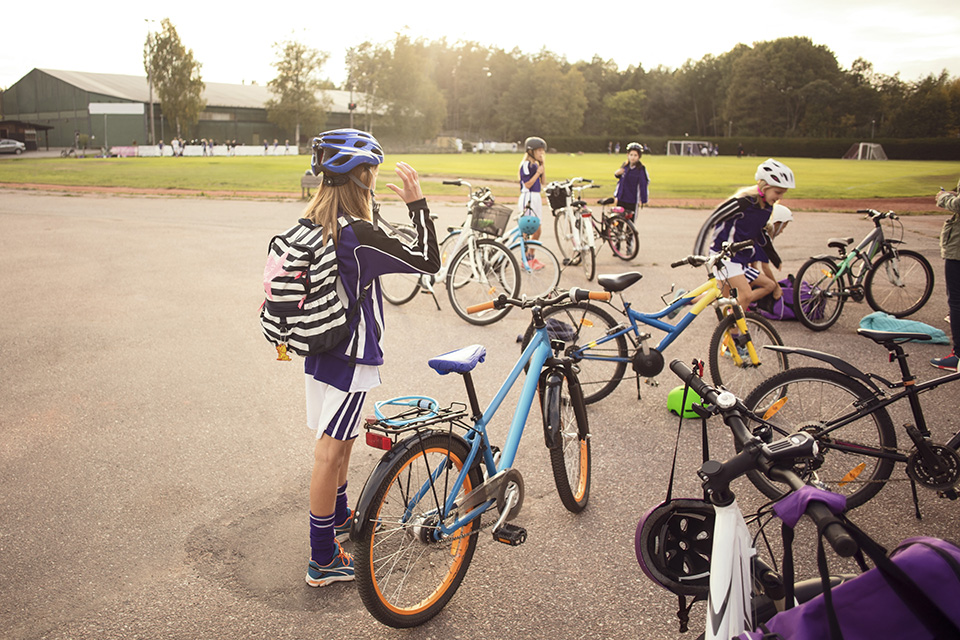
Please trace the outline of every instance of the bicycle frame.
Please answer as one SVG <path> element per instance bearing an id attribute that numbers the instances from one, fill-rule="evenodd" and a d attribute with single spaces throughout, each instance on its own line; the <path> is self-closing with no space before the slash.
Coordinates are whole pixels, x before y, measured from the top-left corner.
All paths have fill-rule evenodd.
<path id="1" fill-rule="evenodd" d="M 860 284 L 867 274 L 873 267 L 873 260 L 879 252 L 885 240 L 882 228 L 878 225 L 854 248 L 837 264 L 837 277 L 847 277 L 852 284 Z M 861 260 L 864 264 L 857 275 L 853 275 L 853 265 Z"/>

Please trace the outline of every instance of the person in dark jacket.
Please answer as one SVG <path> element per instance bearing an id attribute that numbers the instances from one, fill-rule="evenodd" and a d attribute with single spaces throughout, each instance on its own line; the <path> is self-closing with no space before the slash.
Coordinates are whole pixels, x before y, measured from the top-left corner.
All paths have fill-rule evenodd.
<path id="1" fill-rule="evenodd" d="M 936 205 L 952 213 L 951 217 L 944 223 L 940 237 L 941 255 L 944 260 L 945 277 L 953 348 L 948 356 L 932 359 L 931 364 L 935 367 L 951 371 L 958 371 L 957 345 L 960 340 L 960 194 L 960 181 L 955 192 L 941 189 L 936 198 Z"/>
<path id="2" fill-rule="evenodd" d="M 648 171 L 641 161 L 643 146 L 636 142 L 632 142 L 627 145 L 628 158 L 613 175 L 619 180 L 614 195 L 617 205 L 622 207 L 629 214 L 627 219 L 631 219 L 638 208 L 646 204 L 648 200 L 648 186 L 650 181 Z"/>
<path id="3" fill-rule="evenodd" d="M 395 165 L 403 186 L 386 185 L 405 202 L 417 236 L 409 246 L 390 236 L 376 223 L 373 193 L 383 155 L 381 146 L 371 134 L 353 129 L 343 129 L 324 132 L 313 140 L 312 173 L 323 176 L 323 181 L 303 216 L 320 226 L 335 242 L 340 280 L 339 295 L 347 310 L 359 307 L 354 331 L 332 350 L 305 358 L 306 408 L 308 427 L 317 431 L 313 469 L 310 484 L 310 539 L 311 555 L 305 582 L 315 587 L 354 579 L 353 559 L 339 544 L 348 537 L 353 515 L 347 501 L 347 474 L 351 451 L 360 427 L 362 406 L 367 392 L 380 384 L 379 366 L 383 363 L 382 337 L 384 332 L 383 304 L 378 276 L 389 273 L 436 273 L 441 265 L 434 225 L 421 190 L 417 172 L 405 162 Z"/>

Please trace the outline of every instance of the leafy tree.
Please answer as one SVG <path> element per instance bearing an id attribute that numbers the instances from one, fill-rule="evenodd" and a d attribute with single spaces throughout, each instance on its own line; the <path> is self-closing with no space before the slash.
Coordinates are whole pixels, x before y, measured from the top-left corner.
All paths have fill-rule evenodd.
<path id="1" fill-rule="evenodd" d="M 939 77 L 931 74 L 915 83 L 892 120 L 891 127 L 896 135 L 903 137 L 932 137 L 941 136 L 951 130 L 953 122 L 950 96 L 947 90 L 949 78 L 945 70 Z"/>
<path id="2" fill-rule="evenodd" d="M 633 89 L 629 89 L 606 95 L 603 100 L 604 118 L 607 125 L 607 131 L 616 136 L 638 133 L 644 130 L 644 107 L 645 97 L 644 92 Z"/>
<path id="3" fill-rule="evenodd" d="M 428 55 L 426 42 L 422 39 L 412 40 L 404 34 L 397 34 L 393 46 L 392 55 L 383 57 L 378 80 L 378 85 L 386 104 L 387 122 L 400 137 L 407 140 L 424 140 L 432 138 L 438 134 L 446 113 L 445 99 L 431 76 L 433 71 L 431 61 Z"/>
<path id="4" fill-rule="evenodd" d="M 497 109 L 503 129 L 509 138 L 519 140 L 531 135 L 549 136 L 554 135 L 578 135 L 581 130 L 587 105 L 585 90 L 586 82 L 578 70 L 571 68 L 564 70 L 560 60 L 550 53 L 543 51 L 533 60 L 527 60 L 521 63 L 519 72 L 514 75 L 506 92 L 501 96 Z"/>
<path id="5" fill-rule="evenodd" d="M 273 63 L 278 75 L 267 83 L 274 96 L 266 104 L 268 120 L 287 130 L 294 129 L 294 137 L 298 145 L 301 138 L 301 125 L 309 131 L 320 131 L 325 121 L 330 102 L 325 95 L 318 99 L 318 94 L 327 84 L 318 75 L 329 57 L 327 53 L 316 50 L 291 40 L 281 43 L 275 43 L 274 47 L 277 53 L 277 60 Z"/>
<path id="6" fill-rule="evenodd" d="M 348 75 L 345 88 L 360 92 L 361 100 L 364 106 L 365 122 L 364 129 L 372 133 L 374 124 L 373 116 L 380 113 L 384 108 L 386 102 L 381 92 L 381 79 L 388 71 L 390 52 L 384 45 L 375 45 L 367 41 L 355 47 L 348 49 L 346 55 L 346 63 Z"/>
<path id="7" fill-rule="evenodd" d="M 185 48 L 174 26 L 168 18 L 161 20 L 161 32 L 149 35 L 145 44 L 144 57 L 145 69 L 152 78 L 164 115 L 175 123 L 176 135 L 181 135 L 182 127 L 196 124 L 206 103 L 202 96 L 205 87 L 200 74 L 201 64 L 195 60 L 192 51 Z"/>

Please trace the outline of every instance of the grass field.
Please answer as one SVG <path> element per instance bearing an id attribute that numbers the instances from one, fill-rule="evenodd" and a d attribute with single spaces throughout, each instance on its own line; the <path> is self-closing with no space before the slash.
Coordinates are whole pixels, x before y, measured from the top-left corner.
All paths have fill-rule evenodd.
<path id="1" fill-rule="evenodd" d="M 11 158 L 0 162 L 0 185 L 41 184 L 72 186 L 132 187 L 148 189 L 183 189 L 210 191 L 271 192 L 299 196 L 299 179 L 309 164 L 308 156 L 291 157 L 161 158 Z M 952 190 L 960 173 L 960 162 L 920 161 L 855 162 L 836 159 L 779 158 L 795 171 L 798 187 L 790 196 L 796 198 L 882 198 L 931 196 L 941 186 Z M 750 184 L 759 158 L 647 156 L 643 159 L 651 175 L 651 197 L 723 199 L 739 187 Z M 517 169 L 521 156 L 516 154 L 464 155 L 441 154 L 407 155 L 388 156 L 380 181 L 381 186 L 394 178 L 390 163 L 404 159 L 420 171 L 426 195 L 461 197 L 465 190 L 440 184 L 444 178 L 463 178 L 477 185 L 491 186 L 498 197 L 505 198 L 517 195 Z M 613 173 L 624 158 L 605 154 L 564 155 L 556 154 L 547 156 L 547 180 L 584 176 L 602 186 L 594 194 L 611 194 L 615 185 Z"/>

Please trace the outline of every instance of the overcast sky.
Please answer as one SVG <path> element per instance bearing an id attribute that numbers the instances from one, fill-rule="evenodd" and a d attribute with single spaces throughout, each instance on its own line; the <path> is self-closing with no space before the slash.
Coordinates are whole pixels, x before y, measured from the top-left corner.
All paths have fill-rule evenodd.
<path id="1" fill-rule="evenodd" d="M 273 43 L 291 38 L 331 54 L 323 74 L 339 85 L 344 80 L 343 55 L 347 48 L 368 40 L 377 44 L 391 40 L 403 28 L 413 37 L 475 41 L 483 45 L 534 53 L 545 47 L 572 62 L 596 56 L 616 61 L 620 69 L 639 64 L 648 69 L 661 65 L 675 69 L 689 59 L 698 60 L 707 54 L 720 55 L 736 45 L 800 35 L 831 49 L 844 69 L 860 56 L 873 63 L 876 71 L 911 81 L 946 69 L 952 77 L 960 76 L 960 16 L 957 0 L 816 0 L 794 1 L 694 0 L 587 2 L 545 2 L 539 7 L 534 3 L 505 0 L 413 0 L 407 3 L 378 0 L 344 3 L 277 0 L 262 3 L 256 12 L 247 8 L 256 4 L 174 0 L 147 3 L 48 0 L 32 10 L 21 3 L 15 13 L 26 19 L 8 20 L 0 37 L 0 87 L 9 87 L 34 68 L 143 75 L 142 48 L 149 28 L 158 28 L 161 18 L 170 18 L 184 43 L 202 64 L 202 78 L 210 82 L 266 84 L 275 74 Z"/>

